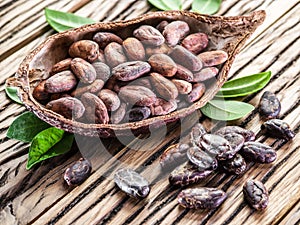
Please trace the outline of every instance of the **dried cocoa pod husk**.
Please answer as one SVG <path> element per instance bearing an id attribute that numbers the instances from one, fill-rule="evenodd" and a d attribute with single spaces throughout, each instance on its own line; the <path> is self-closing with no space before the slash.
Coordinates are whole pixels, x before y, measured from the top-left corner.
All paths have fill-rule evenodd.
<path id="1" fill-rule="evenodd" d="M 97 60 L 99 52 L 99 47 L 97 43 L 93 41 L 89 40 L 80 40 L 76 42 L 75 42 L 70 46 L 69 51 L 69 55 L 73 58 L 79 57 L 90 62 L 95 62 L 93 61 Z"/>
<path id="2" fill-rule="evenodd" d="M 70 71 L 63 71 L 61 72 L 56 74 L 52 76 L 46 80 L 44 85 L 45 91 L 47 91 L 49 93 L 58 93 L 68 91 L 73 89 L 77 84 L 77 80 L 74 74 Z"/>

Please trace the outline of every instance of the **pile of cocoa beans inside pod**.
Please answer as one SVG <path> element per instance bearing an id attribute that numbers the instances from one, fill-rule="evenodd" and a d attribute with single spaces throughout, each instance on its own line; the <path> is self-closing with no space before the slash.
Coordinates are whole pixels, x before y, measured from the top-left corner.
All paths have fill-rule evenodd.
<path id="1" fill-rule="evenodd" d="M 110 123 L 114 124 L 139 121 L 151 117 L 165 115 L 179 109 L 187 107 L 194 102 L 200 99 L 205 92 L 206 88 L 205 82 L 216 77 L 222 64 L 228 59 L 227 53 L 221 50 L 207 51 L 209 43 L 208 35 L 202 32 L 191 33 L 189 25 L 183 21 L 161 21 L 157 26 L 143 25 L 134 29 L 131 36 L 123 39 L 115 34 L 108 32 L 98 32 L 94 34 L 92 40 L 80 40 L 73 43 L 69 48 L 67 58 L 56 63 L 50 72 L 50 76 L 46 80 L 42 80 L 33 90 L 33 97 L 47 108 L 69 119 L 87 123 L 100 123 L 105 124 Z"/>

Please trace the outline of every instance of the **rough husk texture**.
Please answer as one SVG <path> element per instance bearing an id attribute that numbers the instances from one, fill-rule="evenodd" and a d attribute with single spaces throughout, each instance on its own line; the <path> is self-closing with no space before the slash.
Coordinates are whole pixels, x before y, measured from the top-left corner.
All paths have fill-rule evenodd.
<path id="1" fill-rule="evenodd" d="M 108 137 L 112 136 L 143 132 L 151 125 L 151 127 L 158 127 L 166 123 L 173 122 L 190 114 L 205 105 L 217 92 L 227 79 L 228 73 L 235 57 L 247 39 L 263 21 L 265 17 L 265 11 L 257 11 L 245 16 L 239 16 L 229 17 L 202 15 L 197 13 L 182 11 L 166 11 L 162 12 L 152 12 L 141 16 L 131 20 L 115 22 L 102 23 L 98 23 L 87 25 L 50 36 L 39 46 L 30 53 L 22 62 L 14 78 L 7 81 L 10 86 L 18 87 L 18 94 L 27 109 L 31 111 L 41 119 L 45 121 L 51 125 L 69 132 L 89 136 L 93 136 Z M 206 92 L 201 99 L 188 107 L 171 113 L 167 115 L 150 118 L 142 121 L 130 123 L 116 124 L 86 124 L 68 119 L 50 110 L 46 109 L 43 105 L 36 101 L 32 95 L 33 88 L 42 80 L 50 76 L 49 72 L 52 66 L 59 61 L 67 58 L 68 49 L 71 44 L 78 40 L 85 39 L 91 39 L 96 32 L 103 31 L 111 31 L 119 35 L 124 39 L 130 36 L 135 28 L 143 24 L 147 24 L 155 26 L 162 20 L 182 20 L 187 22 L 191 28 L 191 32 L 201 31 L 207 33 L 210 43 L 207 50 L 212 50 L 221 49 L 228 53 L 228 59 L 222 66 L 215 82 L 208 87 Z"/>

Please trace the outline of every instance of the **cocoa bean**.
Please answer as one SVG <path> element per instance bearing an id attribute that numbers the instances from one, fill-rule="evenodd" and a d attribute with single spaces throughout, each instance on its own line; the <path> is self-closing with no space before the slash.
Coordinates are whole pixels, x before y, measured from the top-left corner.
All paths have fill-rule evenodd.
<path id="1" fill-rule="evenodd" d="M 115 42 L 111 42 L 105 47 L 104 52 L 105 58 L 107 63 L 110 67 L 114 67 L 122 63 L 127 62 L 127 59 L 123 50 L 123 46 Z"/>
<path id="2" fill-rule="evenodd" d="M 197 84 L 193 84 L 192 90 L 188 95 L 186 99 L 189 102 L 194 102 L 200 99 L 204 93 L 206 89 L 204 84 L 202 83 L 195 83 Z"/>
<path id="3" fill-rule="evenodd" d="M 124 101 L 129 103 L 132 105 L 145 106 L 149 106 L 153 104 L 156 100 L 156 95 L 149 89 L 145 87 L 136 85 L 129 85 L 121 88 L 119 92 L 119 97 L 124 100 Z"/>
<path id="4" fill-rule="evenodd" d="M 90 62 L 94 62 L 98 57 L 99 51 L 99 47 L 97 43 L 93 41 L 89 40 L 82 40 L 75 42 L 70 46 L 69 51 L 69 55 L 74 58 L 77 57 L 81 58 Z"/>
<path id="5" fill-rule="evenodd" d="M 165 39 L 161 33 L 158 30 L 151 26 L 147 25 L 143 25 L 133 31 L 133 35 L 138 39 L 144 43 L 146 45 L 159 46 L 163 44 L 165 40 Z"/>
<path id="6" fill-rule="evenodd" d="M 156 55 L 152 55 L 148 60 L 148 61 L 152 68 L 152 70 L 164 76 L 171 77 L 175 75 L 177 71 L 177 67 L 174 61 L 168 56 L 164 54 L 154 54 Z"/>
<path id="7" fill-rule="evenodd" d="M 151 114 L 151 110 L 148 107 L 144 106 L 139 106 L 134 108 L 133 108 L 128 111 L 125 116 L 125 121 L 131 122 L 135 122 L 143 120 L 149 118 Z"/>
<path id="8" fill-rule="evenodd" d="M 121 103 L 120 107 L 116 110 L 113 112 L 112 112 L 110 120 L 112 124 L 117 124 L 121 122 L 125 116 L 126 112 L 127 104 L 125 103 Z"/>
<path id="9" fill-rule="evenodd" d="M 38 100 L 39 101 L 44 101 L 48 100 L 50 96 L 48 92 L 45 90 L 45 86 L 46 80 L 44 80 L 40 82 L 34 89 L 32 94 L 34 98 Z"/>
<path id="10" fill-rule="evenodd" d="M 106 32 L 99 32 L 95 34 L 93 38 L 93 41 L 97 42 L 100 48 L 104 49 L 109 43 L 115 42 L 119 44 L 122 44 L 123 40 L 118 36 L 112 33 Z"/>
<path id="11" fill-rule="evenodd" d="M 85 86 L 77 87 L 73 92 L 72 90 L 71 96 L 79 96 L 87 92 L 92 93 L 96 93 L 100 91 L 103 87 L 104 85 L 104 81 L 100 79 L 96 79 L 94 82 L 88 85 L 83 85 Z"/>
<path id="12" fill-rule="evenodd" d="M 177 65 L 177 71 L 175 75 L 175 77 L 180 79 L 185 80 L 189 82 L 192 82 L 194 78 L 193 76 L 194 76 L 192 72 L 188 69 L 184 67 L 179 64 L 175 64 Z"/>
<path id="13" fill-rule="evenodd" d="M 150 76 L 151 82 L 153 86 L 155 89 L 163 99 L 167 100 L 171 99 L 175 99 L 178 95 L 178 91 L 174 83 L 168 79 L 161 75 L 157 73 L 151 73 Z"/>
<path id="14" fill-rule="evenodd" d="M 162 33 L 164 29 L 169 23 L 170 22 L 164 20 L 160 22 L 156 27 L 156 29 L 160 31 Z"/>
<path id="15" fill-rule="evenodd" d="M 176 100 L 172 99 L 171 99 L 168 101 L 165 100 L 160 98 L 157 98 L 154 104 L 150 106 L 152 116 L 153 115 L 157 115 L 155 116 L 161 115 L 165 115 L 170 113 L 176 110 L 177 109 L 177 105 Z"/>
<path id="16" fill-rule="evenodd" d="M 129 60 L 137 61 L 141 61 L 145 60 L 145 50 L 143 45 L 138 39 L 131 37 L 130 37 L 123 41 L 123 47 L 126 54 Z"/>
<path id="17" fill-rule="evenodd" d="M 157 47 L 151 46 L 145 48 L 146 55 L 149 57 L 155 54 L 169 54 L 169 53 L 171 50 L 171 48 L 167 45 L 165 43 Z"/>
<path id="18" fill-rule="evenodd" d="M 194 73 L 194 77 L 193 82 L 200 82 L 210 79 L 214 77 L 216 77 L 216 75 L 217 75 L 219 71 L 218 68 L 214 67 L 207 67 L 202 69 L 198 72 Z"/>
<path id="19" fill-rule="evenodd" d="M 67 70 L 67 71 L 60 72 L 52 76 L 47 79 L 44 85 L 45 90 L 49 93 L 58 93 L 68 91 L 74 88 L 77 84 L 77 82 L 76 78 L 72 72 Z"/>
<path id="20" fill-rule="evenodd" d="M 112 76 L 115 76 L 118 80 L 125 81 L 130 81 L 135 79 L 149 72 L 151 68 L 151 67 L 147 62 L 137 61 L 133 61 L 129 62 L 123 63 L 117 66 L 112 69 Z"/>
<path id="21" fill-rule="evenodd" d="M 84 83 L 91 83 L 95 81 L 96 77 L 96 71 L 94 67 L 88 62 L 80 58 L 74 58 L 71 62 L 71 69 L 74 74 Z"/>
<path id="22" fill-rule="evenodd" d="M 189 26 L 186 22 L 182 21 L 173 21 L 164 27 L 163 33 L 162 33 L 165 38 L 165 40 L 168 45 L 173 47 L 178 44 L 180 40 L 184 38 L 189 32 L 190 31 Z"/>
<path id="23" fill-rule="evenodd" d="M 208 44 L 208 36 L 204 33 L 196 33 L 188 35 L 186 38 L 184 38 L 181 44 L 184 47 L 191 52 L 195 54 L 198 54 L 206 48 Z"/>
<path id="24" fill-rule="evenodd" d="M 96 79 L 100 79 L 104 81 L 104 82 L 108 80 L 109 79 L 111 74 L 110 75 L 110 70 L 109 65 L 108 67 L 105 63 L 99 62 L 95 62 L 91 64 L 95 68 L 96 74 Z"/>
<path id="25" fill-rule="evenodd" d="M 178 79 L 172 79 L 171 81 L 174 83 L 177 88 L 179 93 L 182 94 L 189 94 L 192 90 L 192 84 L 186 81 Z"/>
<path id="26" fill-rule="evenodd" d="M 228 58 L 228 54 L 224 51 L 220 50 L 215 50 L 217 51 L 210 51 L 201 53 L 197 56 L 202 62 L 204 67 L 209 67 L 219 65 L 225 62 Z"/>
<path id="27" fill-rule="evenodd" d="M 70 65 L 72 60 L 72 58 L 69 58 L 65 59 L 59 62 L 54 65 L 53 66 L 50 73 L 53 74 L 64 71 L 64 70 L 68 70 L 70 69 Z"/>
<path id="28" fill-rule="evenodd" d="M 103 89 L 99 92 L 98 96 L 104 103 L 108 111 L 114 111 L 118 109 L 120 105 L 120 100 L 117 94 L 114 92 L 108 89 Z"/>

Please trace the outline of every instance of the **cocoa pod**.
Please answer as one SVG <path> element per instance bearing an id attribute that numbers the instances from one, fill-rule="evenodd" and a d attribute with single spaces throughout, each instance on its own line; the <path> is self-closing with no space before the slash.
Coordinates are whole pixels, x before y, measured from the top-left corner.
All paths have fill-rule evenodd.
<path id="1" fill-rule="evenodd" d="M 120 64 L 112 69 L 112 75 L 116 77 L 118 80 L 125 81 L 130 81 L 135 79 L 149 72 L 151 68 L 151 67 L 147 62 L 137 61 L 130 61 L 132 62 L 128 62 Z"/>
<path id="2" fill-rule="evenodd" d="M 44 85 L 45 90 L 49 93 L 58 93 L 68 91 L 74 88 L 77 84 L 77 80 L 75 76 L 71 71 L 67 70 L 68 71 L 63 71 L 56 74 L 52 76 L 47 79 Z"/>
<path id="3" fill-rule="evenodd" d="M 191 52 L 195 54 L 198 54 L 206 48 L 208 44 L 208 36 L 204 33 L 194 33 L 189 35 L 185 38 L 184 38 L 181 44 L 184 47 Z"/>
<path id="4" fill-rule="evenodd" d="M 65 117 L 68 119 L 77 119 L 83 116 L 84 112 L 85 112 L 85 108 L 81 101 L 75 98 L 71 97 L 64 97 L 56 100 L 50 101 L 46 106 L 46 108 L 55 112 L 56 112 Z"/>
<path id="5" fill-rule="evenodd" d="M 151 112 L 151 114 L 156 116 L 169 114 L 177 109 L 177 104 L 175 99 L 171 99 L 168 101 L 165 100 L 161 98 L 157 98 L 154 104 L 150 106 Z"/>
<path id="6" fill-rule="evenodd" d="M 80 58 L 74 58 L 71 62 L 71 69 L 74 74 L 84 83 L 91 83 L 95 81 L 96 77 L 96 71 L 94 67 L 88 62 Z"/>
<path id="7" fill-rule="evenodd" d="M 109 79 L 111 75 L 109 65 L 108 67 L 105 63 L 99 62 L 95 62 L 91 64 L 95 68 L 96 74 L 96 79 L 100 79 L 104 81 L 104 82 L 108 80 Z"/>
<path id="8" fill-rule="evenodd" d="M 125 116 L 126 112 L 127 104 L 125 103 L 121 103 L 120 107 L 111 114 L 110 120 L 112 124 L 117 124 L 121 122 Z"/>
<path id="9" fill-rule="evenodd" d="M 202 62 L 204 67 L 209 67 L 219 65 L 225 62 L 228 58 L 228 54 L 224 51 L 220 50 L 215 50 L 217 51 L 209 51 L 201 53 L 197 56 Z"/>
<path id="10" fill-rule="evenodd" d="M 173 21 L 164 27 L 164 29 L 162 33 L 165 38 L 165 40 L 168 45 L 173 47 L 178 44 L 180 40 L 184 38 L 189 32 L 190 31 L 189 26 L 186 22 L 182 21 Z"/>
<path id="11" fill-rule="evenodd" d="M 71 96 L 79 96 L 87 92 L 92 93 L 96 93 L 100 91 L 103 87 L 104 85 L 104 81 L 100 79 L 96 79 L 94 82 L 88 85 L 83 86 L 79 87 L 77 87 L 73 92 L 72 90 Z"/>
<path id="12" fill-rule="evenodd" d="M 164 76 L 171 77 L 175 75 L 177 71 L 177 67 L 175 62 L 167 55 L 163 54 L 153 54 L 148 60 L 148 61 L 152 68 L 152 70 Z"/>
<path id="13" fill-rule="evenodd" d="M 192 72 L 188 69 L 184 67 L 179 64 L 177 64 L 177 71 L 175 75 L 175 77 L 180 79 L 185 80 L 189 82 L 192 82 L 194 78 L 192 77 L 194 76 Z"/>
<path id="14" fill-rule="evenodd" d="M 99 47 L 97 43 L 93 41 L 89 40 L 81 40 L 76 42 L 75 42 L 70 46 L 69 51 L 69 55 L 73 58 L 79 57 L 90 62 L 94 62 L 98 57 L 99 51 Z"/>
<path id="15" fill-rule="evenodd" d="M 168 79 L 161 75 L 157 73 L 151 73 L 150 76 L 151 82 L 153 86 L 162 98 L 166 100 L 173 99 L 175 99 L 178 95 L 178 91 L 174 83 Z"/>
<path id="16" fill-rule="evenodd" d="M 121 88 L 119 92 L 119 97 L 124 100 L 124 101 L 129 103 L 132 105 L 145 106 L 149 106 L 153 104 L 156 100 L 156 95 L 149 89 L 145 87 L 136 85 L 129 85 Z"/>
<path id="17" fill-rule="evenodd" d="M 149 46 L 145 48 L 146 55 L 149 57 L 155 54 L 169 54 L 169 53 L 172 49 L 167 45 L 164 43 L 161 45 L 156 47 L 152 46 Z"/>
<path id="18" fill-rule="evenodd" d="M 53 74 L 64 71 L 64 70 L 68 70 L 70 69 L 70 65 L 72 60 L 72 58 L 68 58 L 66 59 L 65 59 L 59 62 L 54 65 L 53 66 L 51 70 L 50 74 Z"/>
<path id="19" fill-rule="evenodd" d="M 109 117 L 107 109 L 105 105 L 102 100 L 95 95 L 90 93 L 85 93 L 81 96 L 81 100 L 86 109 L 85 112 L 85 116 L 86 118 L 89 122 L 99 124 L 99 123 L 103 124 L 107 124 L 109 121 Z"/>
<path id="20" fill-rule="evenodd" d="M 203 67 L 202 62 L 199 58 L 189 51 L 183 47 L 181 46 L 177 46 L 171 51 L 170 55 L 173 60 L 177 63 L 183 66 L 192 71 L 198 71 Z"/>
<path id="21" fill-rule="evenodd" d="M 99 32 L 94 35 L 93 40 L 94 41 L 97 43 L 98 43 L 99 47 L 103 49 L 110 43 L 115 42 L 119 44 L 122 44 L 123 40 L 118 36 L 112 33 L 108 32 Z"/>
<path id="22" fill-rule="evenodd" d="M 171 81 L 173 82 L 178 90 L 179 93 L 182 94 L 189 94 L 192 90 L 192 84 L 186 81 L 178 79 L 172 79 Z"/>
<path id="23" fill-rule="evenodd" d="M 48 100 L 50 96 L 48 92 L 45 90 L 45 86 L 46 80 L 44 80 L 40 82 L 34 89 L 32 94 L 34 98 L 38 100 L 39 101 L 44 101 Z"/>
<path id="24" fill-rule="evenodd" d="M 200 99 L 204 93 L 206 89 L 204 84 L 202 83 L 197 83 L 193 85 L 192 90 L 188 95 L 186 99 L 187 99 L 187 101 L 191 103 L 196 101 Z"/>
<path id="25" fill-rule="evenodd" d="M 126 54 L 129 60 L 137 61 L 141 61 L 145 60 L 145 50 L 143 45 L 138 39 L 131 37 L 130 37 L 123 41 L 123 47 Z"/>
<path id="26" fill-rule="evenodd" d="M 114 67 L 122 63 L 127 62 L 127 59 L 123 50 L 123 46 L 115 42 L 112 42 L 106 46 L 104 50 L 104 54 L 105 56 L 106 62 L 110 67 Z"/>
<path id="27" fill-rule="evenodd" d="M 217 75 L 219 71 L 218 68 L 214 67 L 207 67 L 202 69 L 198 72 L 194 73 L 194 77 L 193 82 L 200 82 L 210 79 L 214 77 L 216 77 L 216 75 Z"/>
<path id="28" fill-rule="evenodd" d="M 113 111 L 117 110 L 120 106 L 121 103 L 119 98 L 117 94 L 113 91 L 108 89 L 102 89 L 98 94 L 98 96 L 104 103 L 108 111 Z"/>
<path id="29" fill-rule="evenodd" d="M 153 27 L 149 25 L 143 25 L 133 31 L 133 35 L 138 39 L 144 43 L 146 45 L 159 46 L 163 44 L 165 40 L 165 39 L 161 33 L 156 29 Z"/>

